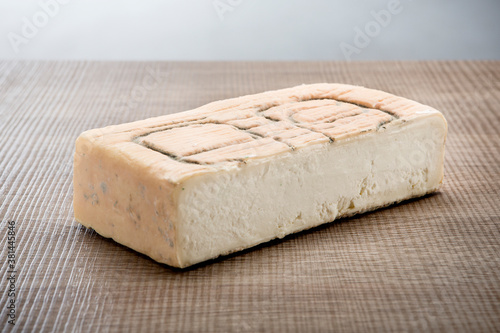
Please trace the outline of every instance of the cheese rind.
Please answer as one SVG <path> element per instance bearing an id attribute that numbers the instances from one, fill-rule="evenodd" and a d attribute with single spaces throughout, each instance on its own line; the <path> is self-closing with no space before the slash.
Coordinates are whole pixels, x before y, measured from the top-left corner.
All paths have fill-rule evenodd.
<path id="1" fill-rule="evenodd" d="M 191 111 L 85 132 L 78 138 L 76 145 L 74 175 L 74 202 L 75 218 L 81 223 L 160 262 L 177 267 L 185 267 L 339 218 L 371 210 L 437 190 L 443 178 L 443 159 L 447 125 L 440 112 L 416 102 L 375 90 L 339 84 L 316 84 L 297 87 L 211 103 Z"/>

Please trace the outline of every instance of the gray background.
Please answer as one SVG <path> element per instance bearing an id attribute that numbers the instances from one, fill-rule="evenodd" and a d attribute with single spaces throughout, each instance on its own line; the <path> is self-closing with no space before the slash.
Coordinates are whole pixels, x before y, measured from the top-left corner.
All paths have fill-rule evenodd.
<path id="1" fill-rule="evenodd" d="M 390 0 L 356 1 L 298 0 L 209 0 L 199 1 L 165 0 L 126 1 L 120 0 L 96 1 L 65 0 L 66 4 L 54 4 L 56 0 L 23 1 L 0 0 L 0 59 L 81 59 L 104 60 L 331 60 L 500 59 L 500 0 L 469 1 L 465 0 L 400 0 L 401 12 L 391 16 L 389 24 L 380 28 L 358 51 L 347 56 L 341 50 L 342 43 L 355 46 L 356 28 L 364 30 L 374 19 L 371 13 L 387 9 Z M 26 21 L 34 23 L 38 19 L 38 31 L 22 35 Z M 51 4 L 52 16 L 44 13 L 42 4 Z M 17 35 L 24 40 L 14 47 L 11 40 Z M 226 4 L 226 11 L 218 11 L 214 6 L 221 3 Z"/>

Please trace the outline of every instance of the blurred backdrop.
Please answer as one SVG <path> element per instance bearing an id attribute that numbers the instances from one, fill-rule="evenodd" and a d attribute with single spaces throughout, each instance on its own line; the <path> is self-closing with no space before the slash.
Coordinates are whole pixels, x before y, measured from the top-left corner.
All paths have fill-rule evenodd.
<path id="1" fill-rule="evenodd" d="M 406 60 L 441 59 L 500 59 L 500 0 L 381 0 L 359 1 L 303 0 L 205 0 L 201 1 L 171 0 L 145 0 L 141 1 L 121 0 L 42 0 L 34 1 L 0 0 L 0 59 L 81 59 L 104 60 L 382 60 L 402 59 Z"/>

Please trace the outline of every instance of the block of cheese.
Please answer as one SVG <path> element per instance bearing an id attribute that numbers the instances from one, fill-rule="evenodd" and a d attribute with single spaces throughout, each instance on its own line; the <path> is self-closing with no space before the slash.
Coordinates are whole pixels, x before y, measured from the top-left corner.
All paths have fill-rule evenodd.
<path id="1" fill-rule="evenodd" d="M 436 191 L 443 179 L 443 161 L 447 124 L 442 114 L 431 107 L 381 91 L 341 84 L 312 84 L 214 102 L 193 110 L 84 132 L 77 139 L 74 160 L 74 211 L 76 220 L 99 233 L 165 264 L 182 268 L 347 216 L 368 211 Z"/>

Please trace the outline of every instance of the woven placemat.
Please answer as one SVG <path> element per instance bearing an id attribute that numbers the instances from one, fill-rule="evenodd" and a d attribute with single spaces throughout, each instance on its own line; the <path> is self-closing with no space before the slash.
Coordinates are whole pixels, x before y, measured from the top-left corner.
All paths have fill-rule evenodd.
<path id="1" fill-rule="evenodd" d="M 499 331 L 500 324 L 500 62 L 374 62 L 352 63 L 338 62 L 214 63 L 150 62 L 30 62 L 0 61 L 0 234 L 1 242 L 0 326 L 3 330 L 71 332 L 175 331 L 248 332 L 268 331 L 305 332 L 342 331 Z M 174 270 L 100 236 L 74 222 L 72 206 L 72 156 L 76 137 L 84 130 L 191 109 L 212 101 L 307 83 L 338 82 L 367 86 L 410 98 L 441 110 L 448 121 L 449 131 L 446 149 L 445 180 L 439 193 L 371 213 L 339 221 L 184 271 Z M 8 226 L 16 232 L 14 284 L 8 280 Z M 8 324 L 10 300 L 15 300 L 15 326 Z M 16 299 L 7 294 L 13 285 Z"/>

